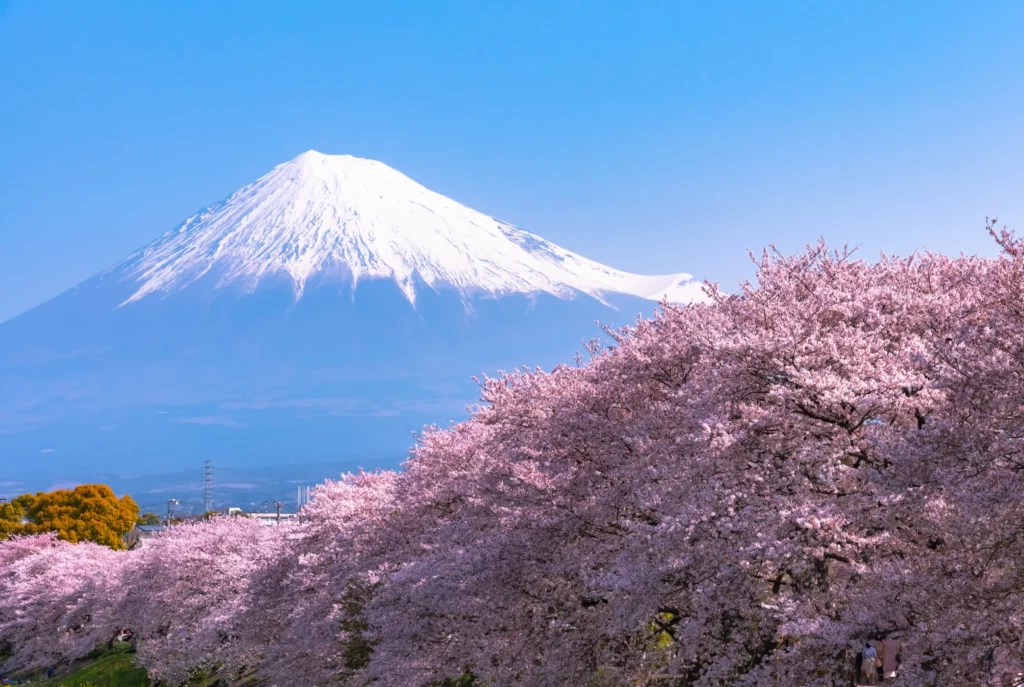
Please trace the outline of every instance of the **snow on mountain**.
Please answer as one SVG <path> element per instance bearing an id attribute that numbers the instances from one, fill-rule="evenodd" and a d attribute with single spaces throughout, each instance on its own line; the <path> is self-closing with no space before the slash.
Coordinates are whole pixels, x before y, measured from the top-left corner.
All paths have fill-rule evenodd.
<path id="1" fill-rule="evenodd" d="M 308 284 L 334 281 L 354 285 L 365 279 L 392 279 L 414 305 L 417 279 L 435 290 L 453 288 L 463 297 L 545 293 L 566 299 L 579 292 L 601 299 L 608 294 L 625 294 L 646 299 L 687 303 L 706 299 L 702 285 L 688 274 L 645 276 L 620 271 L 587 259 L 532 234 L 467 207 L 430 190 L 381 162 L 344 155 L 327 155 L 311 150 L 281 165 L 223 201 L 200 212 L 111 270 L 137 285 L 125 304 L 156 294 L 179 290 L 210 274 L 219 286 L 235 285 L 250 293 L 265 279 L 287 277 L 299 298 Z"/>

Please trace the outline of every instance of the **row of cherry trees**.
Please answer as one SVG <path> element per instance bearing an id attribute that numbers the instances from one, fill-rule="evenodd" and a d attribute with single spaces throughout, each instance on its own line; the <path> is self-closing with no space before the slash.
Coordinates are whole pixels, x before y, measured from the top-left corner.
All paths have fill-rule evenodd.
<path id="1" fill-rule="evenodd" d="M 503 375 L 482 384 L 483 402 L 468 422 L 426 432 L 402 471 L 354 475 L 319 487 L 299 526 L 275 530 L 236 517 L 177 527 L 141 551 L 120 552 L 38 536 L 0 542 L 0 670 L 67 662 L 128 627 L 138 641 L 138 659 L 154 677 L 174 684 L 201 667 L 260 671 L 278 685 L 366 684 L 415 685 L 471 674 L 488 685 L 623 685 L 675 676 L 678 685 L 847 685 L 853 653 L 869 639 L 900 638 L 904 647 L 900 684 L 963 684 L 992 680 L 1020 665 L 1024 651 L 1024 242 L 992 230 L 1003 251 L 997 259 L 932 255 L 867 262 L 817 246 L 798 256 L 762 255 L 757 283 L 703 305 L 665 308 L 657 317 L 613 334 L 617 341 L 581 366 Z"/>

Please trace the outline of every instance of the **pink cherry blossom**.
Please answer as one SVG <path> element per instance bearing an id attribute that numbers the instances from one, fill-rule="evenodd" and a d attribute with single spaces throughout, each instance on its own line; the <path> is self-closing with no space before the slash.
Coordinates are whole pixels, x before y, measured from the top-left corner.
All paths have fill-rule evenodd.
<path id="1" fill-rule="evenodd" d="M 132 560 L 124 575 L 125 592 L 115 612 L 120 624 L 131 629 L 137 643 L 137 660 L 149 670 L 151 677 L 173 684 L 185 680 L 193 671 L 215 666 L 242 667 L 255 661 L 258 650 L 238 639 L 243 630 L 241 618 L 253 602 L 252 581 L 262 569 L 276 560 L 285 541 L 285 528 L 268 527 L 250 518 L 222 516 L 203 522 L 175 526 L 140 550 L 131 552 Z"/>
<path id="2" fill-rule="evenodd" d="M 791 257 L 767 251 L 757 258 L 758 280 L 729 295 L 709 285 L 709 303 L 662 309 L 657 316 L 608 333 L 612 346 L 592 346 L 588 363 L 546 371 L 521 370 L 482 380 L 480 404 L 465 423 L 426 430 L 401 471 L 350 475 L 320 486 L 298 525 L 278 530 L 227 517 L 173 529 L 150 548 L 118 554 L 35 537 L 0 542 L 0 641 L 14 650 L 6 668 L 69 661 L 113 629 L 130 627 L 138 640 L 137 659 L 157 678 L 172 683 L 205 666 L 253 670 L 276 685 L 420 685 L 469 673 L 488 685 L 639 684 L 671 675 L 685 685 L 847 685 L 864 642 L 891 639 L 902 643 L 899 685 L 993 684 L 1024 664 L 1024 402 L 1024 241 L 989 227 L 1002 250 L 996 259 L 925 254 L 868 261 L 818 245 Z"/>
<path id="3" fill-rule="evenodd" d="M 0 671 L 16 670 L 21 668 L 53 666 L 85 656 L 99 644 L 111 640 L 118 629 L 111 613 L 123 588 L 120 578 L 124 554 L 93 543 L 73 544 L 59 540 L 52 534 L 10 538 L 0 546 L 0 644 L 1 652 Z"/>

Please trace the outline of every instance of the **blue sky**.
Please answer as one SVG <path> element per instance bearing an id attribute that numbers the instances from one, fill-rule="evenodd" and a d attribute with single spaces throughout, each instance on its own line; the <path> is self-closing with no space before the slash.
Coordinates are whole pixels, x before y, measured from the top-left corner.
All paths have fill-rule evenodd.
<path id="1" fill-rule="evenodd" d="M 982 226 L 987 213 L 1024 228 L 1022 104 L 1024 97 L 1024 3 L 1016 2 L 500 2 L 98 2 L 0 1 L 0 322 L 70 287 L 155 238 L 187 216 L 308 148 L 378 158 L 438 191 L 614 267 L 650 274 L 686 270 L 730 285 L 752 273 L 745 251 L 774 243 L 787 252 L 823 236 L 832 243 L 856 243 L 866 255 L 906 253 L 925 246 L 945 252 L 994 253 Z"/>

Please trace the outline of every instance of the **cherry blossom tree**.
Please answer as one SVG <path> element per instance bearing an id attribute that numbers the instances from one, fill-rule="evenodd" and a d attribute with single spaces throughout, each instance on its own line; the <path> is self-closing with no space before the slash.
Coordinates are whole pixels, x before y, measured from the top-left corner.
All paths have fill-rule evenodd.
<path id="1" fill-rule="evenodd" d="M 121 592 L 120 576 L 124 560 L 124 554 L 90 542 L 74 544 L 58 540 L 55 533 L 12 538 L 0 544 L 0 672 L 60 665 L 85 656 L 99 644 L 110 641 L 117 629 L 111 612 Z"/>
<path id="2" fill-rule="evenodd" d="M 303 509 L 301 525 L 290 531 L 287 552 L 257 575 L 253 583 L 254 604 L 244 616 L 245 641 L 262 649 L 261 670 L 280 684 L 331 684 L 356 675 L 367 666 L 373 653 L 364 605 L 389 572 L 393 540 L 388 523 L 398 507 L 393 494 L 400 475 L 385 471 L 344 476 L 340 481 L 329 481 L 313 490 L 311 503 Z"/>
<path id="3" fill-rule="evenodd" d="M 175 528 L 142 551 L 71 556 L 76 547 L 43 538 L 0 541 L 0 641 L 13 648 L 10 665 L 37 665 L 74 654 L 112 628 L 130 627 L 139 639 L 138 660 L 158 679 L 173 684 L 200 667 L 251 668 L 275 684 L 427 685 L 470 676 L 490 685 L 849 685 L 855 653 L 868 641 L 899 640 L 903 647 L 899 685 L 995 684 L 1024 665 L 1024 500 L 1024 241 L 989 226 L 1001 253 L 994 259 L 927 254 L 869 261 L 818 244 L 793 257 L 767 251 L 757 258 L 758 280 L 729 295 L 709 286 L 710 302 L 686 307 L 663 306 L 657 316 L 609 333 L 611 346 L 593 346 L 587 364 L 511 372 L 483 382 L 481 402 L 466 422 L 426 431 L 401 471 L 354 474 L 318 487 L 298 526 L 276 530 L 228 517 Z M 30 632 L 62 638 L 55 655 L 30 638 Z M 46 565 L 60 572 L 53 590 L 37 583 Z"/>
<path id="4" fill-rule="evenodd" d="M 250 518 L 221 516 L 205 521 L 174 526 L 141 549 L 130 553 L 132 560 L 124 575 L 124 592 L 114 612 L 119 624 L 131 629 L 137 643 L 137 659 L 153 678 L 172 684 L 182 682 L 197 671 L 217 667 L 228 671 L 254 665 L 258 648 L 237 641 L 241 630 L 239 620 L 252 602 L 251 581 L 280 554 L 285 528 L 267 527 Z"/>
<path id="5" fill-rule="evenodd" d="M 493 684 L 637 680 L 656 674 L 674 674 L 692 684 L 844 683 L 852 665 L 851 652 L 871 638 L 900 637 L 906 646 L 905 680 L 948 683 L 988 676 L 1017 661 L 1018 556 L 1020 411 L 1021 251 L 1013 236 L 1001 234 L 1004 253 L 997 261 L 925 255 L 867 263 L 817 246 L 794 258 L 765 254 L 759 262 L 759 282 L 732 296 L 714 292 L 712 305 L 673 308 L 618 335 L 618 343 L 582 368 L 506 375 L 485 384 L 484 405 L 469 423 L 427 435 L 406 468 L 397 499 L 404 509 L 390 526 L 415 544 L 391 559 L 394 570 L 368 607 L 377 644 L 368 674 L 390 684 L 443 677 L 463 665 Z"/>

